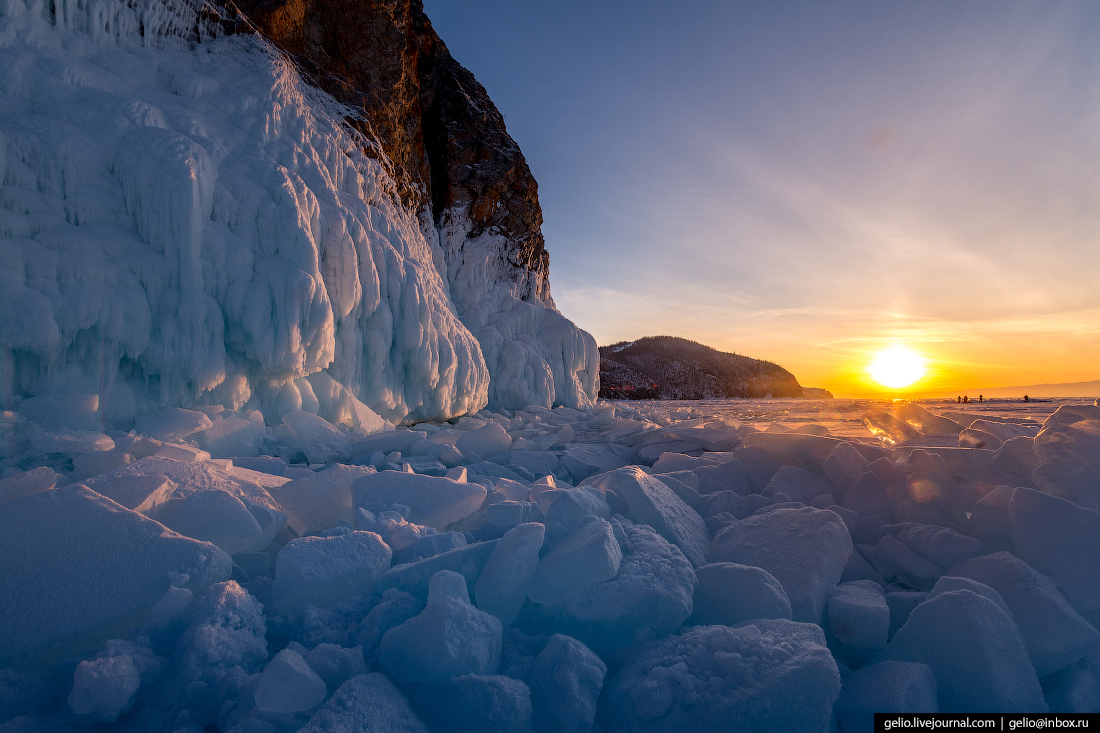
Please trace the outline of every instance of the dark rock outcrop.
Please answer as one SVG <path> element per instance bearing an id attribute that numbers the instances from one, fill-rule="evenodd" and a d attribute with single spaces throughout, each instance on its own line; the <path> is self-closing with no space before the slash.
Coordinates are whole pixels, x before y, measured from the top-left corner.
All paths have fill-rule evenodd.
<path id="1" fill-rule="evenodd" d="M 686 339 L 664 336 L 657 336 L 600 347 L 600 396 L 613 399 L 707 399 L 722 398 L 803 397 L 803 390 L 793 375 L 776 364 L 731 353 L 722 352 Z"/>
<path id="2" fill-rule="evenodd" d="M 548 278 L 549 260 L 541 231 L 542 215 L 538 200 L 537 185 L 517 144 L 507 133 L 503 117 L 474 76 L 454 60 L 426 16 L 419 0 L 239 0 L 238 7 L 259 31 L 290 56 L 311 81 L 356 112 L 346 120 L 369 140 L 376 140 L 391 164 L 400 197 L 411 210 L 418 212 L 430 242 L 438 231 L 453 281 L 466 243 L 488 233 L 502 235 L 502 263 L 494 275 L 513 284 L 516 297 L 552 306 Z"/>

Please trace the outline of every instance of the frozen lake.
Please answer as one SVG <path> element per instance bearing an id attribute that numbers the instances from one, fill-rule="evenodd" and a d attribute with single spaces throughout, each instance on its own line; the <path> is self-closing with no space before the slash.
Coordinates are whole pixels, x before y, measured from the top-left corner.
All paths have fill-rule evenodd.
<path id="1" fill-rule="evenodd" d="M 864 427 L 861 418 L 864 413 L 879 410 L 887 411 L 910 400 L 860 399 L 727 399 L 723 400 L 689 400 L 673 401 L 651 400 L 627 401 L 609 401 L 610 404 L 625 404 L 634 407 L 654 406 L 667 413 L 683 410 L 697 412 L 700 417 L 720 417 L 754 425 L 763 431 L 769 423 L 775 423 L 792 428 L 809 423 L 826 426 L 832 435 L 857 438 L 872 438 L 870 432 Z M 1086 405 L 1094 403 L 1092 398 L 1056 398 L 1026 403 L 1017 400 L 991 399 L 983 403 L 959 404 L 952 400 L 939 399 L 915 400 L 911 401 L 939 414 L 945 411 L 962 412 L 980 417 L 1004 417 L 1031 419 L 1041 423 L 1061 405 Z"/>

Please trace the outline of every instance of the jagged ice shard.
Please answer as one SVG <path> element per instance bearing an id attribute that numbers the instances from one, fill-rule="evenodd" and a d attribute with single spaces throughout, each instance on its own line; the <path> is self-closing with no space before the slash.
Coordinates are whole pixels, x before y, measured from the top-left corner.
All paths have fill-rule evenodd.
<path id="1" fill-rule="evenodd" d="M 3 0 L 0 4 L 0 355 L 0 403 L 40 394 L 95 394 L 102 421 L 123 425 L 156 407 L 211 404 L 259 409 L 270 423 L 293 409 L 324 413 L 333 399 L 357 400 L 391 421 L 455 416 L 493 405 L 512 409 L 530 404 L 590 407 L 597 391 L 598 359 L 594 341 L 555 310 L 543 272 L 526 272 L 520 282 L 497 263 L 508 238 L 491 227 L 469 240 L 470 219 L 459 211 L 445 212 L 446 228 L 426 226 L 431 213 L 413 208 L 399 194 L 391 163 L 378 144 L 344 122 L 357 114 L 303 80 L 286 56 L 239 18 L 217 17 L 188 3 Z"/>

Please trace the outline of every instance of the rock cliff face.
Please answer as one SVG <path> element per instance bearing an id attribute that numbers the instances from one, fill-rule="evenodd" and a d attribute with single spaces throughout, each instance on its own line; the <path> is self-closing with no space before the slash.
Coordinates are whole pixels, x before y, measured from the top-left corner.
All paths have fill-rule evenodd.
<path id="1" fill-rule="evenodd" d="M 380 146 L 404 204 L 415 213 L 458 316 L 480 343 L 490 376 L 489 405 L 514 409 L 533 403 L 587 407 L 598 393 L 599 357 L 594 340 L 558 313 L 549 287 L 549 257 L 545 248 L 536 182 L 516 142 L 508 135 L 503 118 L 479 82 L 453 58 L 427 18 L 420 0 L 243 0 L 240 9 L 254 26 L 294 60 L 310 80 L 356 113 L 344 120 Z"/>
<path id="2" fill-rule="evenodd" d="M 500 234 L 507 243 L 498 275 L 513 281 L 522 300 L 552 304 L 548 280 L 549 260 L 541 230 L 542 218 L 536 182 L 517 144 L 507 133 L 503 117 L 473 74 L 456 62 L 426 16 L 421 1 L 409 0 L 356 2 L 352 0 L 242 0 L 237 5 L 262 33 L 288 54 L 316 84 L 362 116 L 346 119 L 369 138 L 377 139 L 392 165 L 401 198 L 434 229 L 447 231 L 447 241 L 439 243 L 457 255 L 467 240 L 476 240 L 488 232 Z M 428 230 L 428 239 L 440 236 Z"/>

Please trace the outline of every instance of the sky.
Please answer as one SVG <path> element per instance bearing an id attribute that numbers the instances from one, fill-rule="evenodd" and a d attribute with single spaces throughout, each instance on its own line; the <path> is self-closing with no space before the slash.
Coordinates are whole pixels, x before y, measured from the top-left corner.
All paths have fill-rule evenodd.
<path id="1" fill-rule="evenodd" d="M 604 345 L 651 335 L 672 335 L 781 364 L 805 386 L 823 387 L 842 397 L 887 394 L 867 373 L 876 353 L 900 343 L 925 358 L 928 372 L 908 392 L 953 394 L 963 389 L 1100 379 L 1100 48 L 1100 4 L 1092 2 L 869 2 L 577 0 L 425 0 L 425 11 L 455 58 L 474 73 L 504 115 L 539 184 L 553 295 L 560 310 Z"/>

